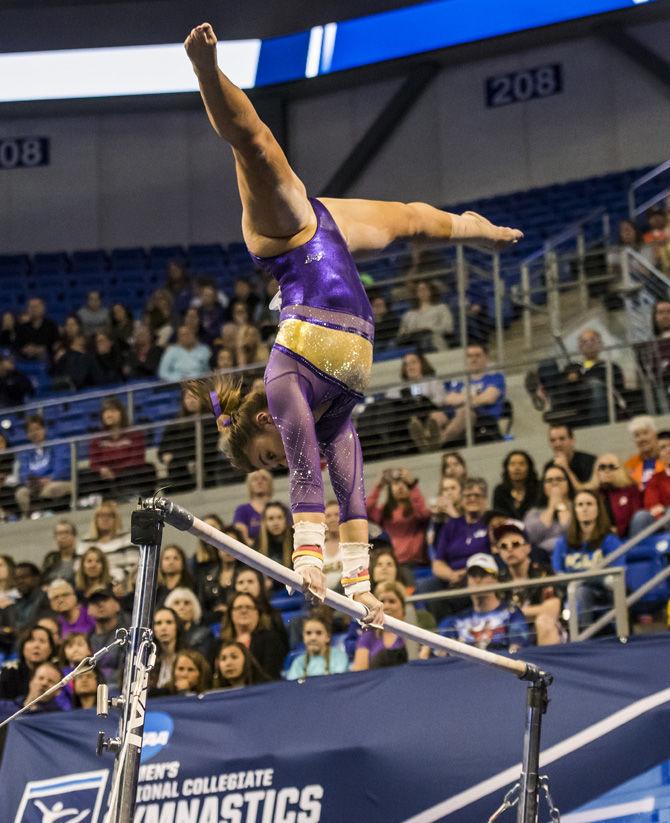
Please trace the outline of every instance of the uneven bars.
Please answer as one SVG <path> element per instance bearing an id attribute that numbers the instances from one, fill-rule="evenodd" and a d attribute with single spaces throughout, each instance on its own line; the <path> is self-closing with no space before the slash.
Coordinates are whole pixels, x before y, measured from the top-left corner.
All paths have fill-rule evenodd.
<path id="1" fill-rule="evenodd" d="M 156 497 L 145 502 L 150 506 L 160 512 L 165 522 L 182 531 L 186 531 L 223 550 L 260 572 L 298 591 L 302 591 L 302 580 L 298 574 L 202 521 L 190 512 L 167 498 Z M 445 651 L 463 658 L 470 659 L 514 674 L 521 679 L 535 682 L 545 676 L 535 665 L 476 648 L 407 623 L 391 616 L 384 616 L 384 627 L 406 638 L 440 651 Z M 327 588 L 323 603 L 358 619 L 365 617 L 367 610 L 363 605 Z"/>

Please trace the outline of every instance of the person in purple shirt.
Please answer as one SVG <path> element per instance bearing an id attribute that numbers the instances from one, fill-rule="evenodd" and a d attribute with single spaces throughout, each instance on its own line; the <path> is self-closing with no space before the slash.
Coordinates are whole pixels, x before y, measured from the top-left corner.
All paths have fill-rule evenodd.
<path id="1" fill-rule="evenodd" d="M 324 596 L 323 549 L 326 532 L 321 457 L 325 459 L 340 508 L 340 534 L 343 562 L 342 586 L 347 595 L 367 606 L 369 622 L 381 622 L 383 607 L 370 591 L 367 524 L 360 443 L 351 419 L 352 411 L 361 401 L 370 376 L 374 336 L 374 316 L 351 253 L 380 250 L 401 237 L 459 241 L 475 239 L 501 249 L 523 237 L 519 230 L 496 227 L 474 212 L 455 216 L 423 203 L 408 204 L 354 199 L 308 198 L 305 187 L 290 166 L 283 151 L 246 96 L 217 68 L 216 37 L 208 22 L 195 27 L 184 43 L 197 77 L 203 102 L 213 128 L 233 149 L 243 213 L 243 238 L 258 269 L 279 282 L 280 327 L 265 372 L 265 391 L 253 391 L 243 397 L 241 388 L 217 381 L 199 386 L 203 399 L 209 398 L 223 434 L 221 445 L 239 467 L 275 468 L 281 465 L 289 467 L 291 509 L 294 521 L 294 568 L 302 578 L 304 589 L 319 598 Z"/>
<path id="2" fill-rule="evenodd" d="M 245 543 L 252 545 L 259 536 L 263 512 L 267 503 L 273 498 L 273 482 L 271 473 L 264 469 L 258 469 L 248 474 L 246 480 L 249 502 L 239 505 L 235 510 L 233 516 L 233 525 L 243 533 Z"/>
<path id="3" fill-rule="evenodd" d="M 432 576 L 417 581 L 417 594 L 438 591 L 448 588 L 461 588 L 465 586 L 466 568 L 467 559 L 473 554 L 490 552 L 490 538 L 485 516 L 488 506 L 488 487 L 484 478 L 470 478 L 464 484 L 462 498 L 463 516 L 448 519 L 441 530 L 431 560 Z M 458 600 L 431 601 L 427 606 L 438 621 L 447 614 L 464 607 L 468 601 Z"/>
<path id="4" fill-rule="evenodd" d="M 57 619 L 61 629 L 61 637 L 65 637 L 71 633 L 78 632 L 87 635 L 95 629 L 95 622 L 88 613 L 84 605 L 78 603 L 75 591 L 71 584 L 60 577 L 51 582 L 47 590 L 47 595 L 51 608 L 57 615 Z"/>

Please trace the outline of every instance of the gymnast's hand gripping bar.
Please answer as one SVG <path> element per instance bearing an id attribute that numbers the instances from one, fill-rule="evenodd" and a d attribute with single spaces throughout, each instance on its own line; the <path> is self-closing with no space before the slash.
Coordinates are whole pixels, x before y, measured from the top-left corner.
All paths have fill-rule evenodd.
<path id="1" fill-rule="evenodd" d="M 229 553 L 254 569 L 298 591 L 302 590 L 302 580 L 296 572 L 261 554 L 204 522 L 182 507 L 166 498 L 158 496 L 144 502 L 144 506 L 158 511 L 165 522 L 180 530 L 189 532 L 206 542 Z M 397 634 L 439 651 L 443 651 L 513 673 L 521 679 L 530 681 L 547 680 L 549 676 L 532 664 L 476 648 L 407 623 L 396 618 L 385 616 L 383 626 Z M 365 618 L 367 610 L 363 605 L 327 588 L 323 603 L 357 619 Z"/>

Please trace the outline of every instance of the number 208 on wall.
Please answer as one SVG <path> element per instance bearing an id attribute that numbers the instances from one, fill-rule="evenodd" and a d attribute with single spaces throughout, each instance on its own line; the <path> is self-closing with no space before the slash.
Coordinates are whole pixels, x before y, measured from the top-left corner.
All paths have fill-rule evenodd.
<path id="1" fill-rule="evenodd" d="M 49 138 L 41 137 L 16 137 L 14 138 L 0 138 L 0 170 L 6 170 L 22 168 L 29 168 L 49 165 L 50 157 L 50 143 Z"/>
<path id="2" fill-rule="evenodd" d="M 563 91 L 563 77 L 561 64 L 550 64 L 531 69 L 523 70 L 487 78 L 485 83 L 486 107 L 498 107 L 556 95 Z"/>

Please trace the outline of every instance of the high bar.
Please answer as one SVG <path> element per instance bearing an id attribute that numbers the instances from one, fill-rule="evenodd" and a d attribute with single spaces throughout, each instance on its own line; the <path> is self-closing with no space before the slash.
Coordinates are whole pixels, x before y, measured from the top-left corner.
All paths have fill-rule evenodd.
<path id="1" fill-rule="evenodd" d="M 187 510 L 167 498 L 157 496 L 144 502 L 145 508 L 152 508 L 160 514 L 165 522 L 180 530 L 185 531 L 226 552 L 258 571 L 295 590 L 302 591 L 302 581 L 297 573 L 204 522 Z M 521 679 L 534 682 L 548 676 L 534 665 L 519 659 L 515 659 L 467 645 L 459 641 L 444 637 L 390 616 L 384 616 L 384 627 L 397 634 L 438 651 L 442 651 L 512 673 Z M 364 618 L 368 610 L 363 605 L 327 588 L 323 603 L 356 619 Z"/>

